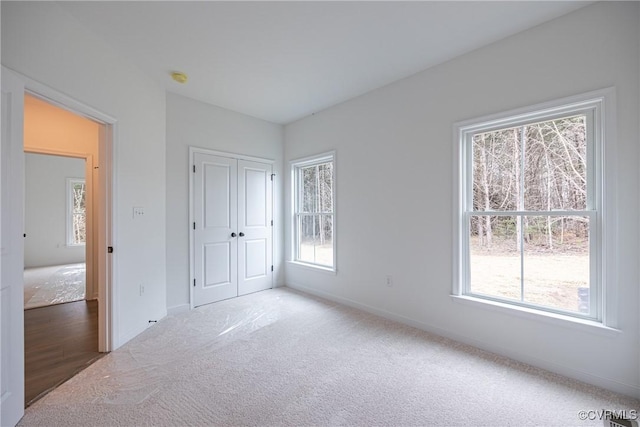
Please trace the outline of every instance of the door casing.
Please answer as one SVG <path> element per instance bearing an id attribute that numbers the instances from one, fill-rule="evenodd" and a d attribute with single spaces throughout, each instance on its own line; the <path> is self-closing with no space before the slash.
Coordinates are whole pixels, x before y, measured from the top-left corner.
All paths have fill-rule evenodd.
<path id="1" fill-rule="evenodd" d="M 117 129 L 117 119 L 78 101 L 50 87 L 3 66 L 1 71 L 12 73 L 18 77 L 24 85 L 25 92 L 58 107 L 100 123 L 98 166 L 100 173 L 97 194 L 101 207 L 96 214 L 97 240 L 97 264 L 95 268 L 101 273 L 97 275 L 98 297 L 98 348 L 100 352 L 108 352 L 112 350 L 114 339 L 113 335 L 117 328 L 117 317 L 113 314 L 117 312 L 117 301 L 112 281 L 115 261 L 107 249 L 112 246 L 113 236 L 116 230 L 114 210 L 116 206 L 113 198 L 113 192 L 115 176 L 113 172 L 116 166 L 115 157 L 115 152 Z M 15 173 L 24 174 L 24 155 Z M 20 265 L 16 267 L 22 269 L 24 264 L 23 253 Z M 20 150 L 24 151 L 24 142 L 20 140 Z"/>

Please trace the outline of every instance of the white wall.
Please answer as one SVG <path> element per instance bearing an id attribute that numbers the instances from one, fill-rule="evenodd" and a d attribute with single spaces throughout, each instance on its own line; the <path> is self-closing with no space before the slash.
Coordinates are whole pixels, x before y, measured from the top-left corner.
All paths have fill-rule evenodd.
<path id="1" fill-rule="evenodd" d="M 333 149 L 337 151 L 337 275 L 333 276 L 286 263 L 286 284 L 354 305 L 595 384 L 640 397 L 639 301 L 638 154 L 640 5 L 636 2 L 606 2 L 595 4 L 301 120 L 285 127 L 285 161 Z M 611 86 L 616 86 L 618 153 L 614 187 L 618 188 L 618 204 L 609 212 L 618 218 L 618 325 L 622 333 L 609 335 L 557 326 L 480 307 L 460 304 L 452 301 L 453 171 L 453 149 L 452 126 L 455 122 Z M 385 285 L 385 275 L 393 275 L 395 284 L 391 289 Z M 285 201 L 291 196 L 289 179 L 285 184 Z M 285 202 L 286 216 L 290 215 L 290 205 Z M 285 229 L 286 239 L 290 238 L 290 228 Z"/>
<path id="2" fill-rule="evenodd" d="M 116 348 L 146 328 L 149 320 L 161 319 L 166 313 L 166 274 L 164 268 L 158 268 L 165 260 L 165 151 L 165 92 L 138 69 L 132 66 L 53 2 L 2 2 L 2 64 L 104 113 L 117 119 L 115 142 L 115 163 L 113 256 L 114 266 L 113 287 L 115 312 L 114 321 L 114 344 Z M 132 206 L 145 207 L 145 218 L 133 221 Z M 143 284 L 146 292 L 141 296 L 138 287 Z"/>
<path id="3" fill-rule="evenodd" d="M 188 150 L 189 146 L 274 160 L 274 172 L 276 176 L 274 187 L 274 271 L 276 286 L 283 284 L 283 271 L 281 267 L 283 256 L 283 238 L 282 194 L 283 172 L 282 166 L 283 152 L 283 127 L 278 125 L 178 95 L 168 93 L 167 98 L 167 156 L 166 160 L 167 176 L 167 245 L 166 258 L 167 280 L 167 306 L 170 311 L 185 309 L 189 303 L 189 218 L 188 214 L 189 198 L 189 165 Z"/>
<path id="4" fill-rule="evenodd" d="M 77 263 L 85 262 L 85 245 L 67 246 L 67 178 L 85 178 L 85 159 L 26 153 L 25 158 L 25 231 L 26 235 L 24 252 L 26 268 Z"/>

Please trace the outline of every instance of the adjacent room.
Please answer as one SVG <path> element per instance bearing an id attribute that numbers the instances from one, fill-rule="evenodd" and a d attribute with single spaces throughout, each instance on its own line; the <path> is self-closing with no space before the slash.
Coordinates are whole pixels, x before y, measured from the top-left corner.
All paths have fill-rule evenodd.
<path id="1" fill-rule="evenodd" d="M 622 425 L 636 425 L 640 414 L 640 140 L 640 1 L 405 2 L 22 2 L 2 2 L 1 302 L 2 425 L 600 425 L 615 418 Z M 39 316 L 35 336 L 30 312 L 82 306 L 80 317 L 55 327 L 53 311 Z M 54 380 L 35 392 L 28 374 L 35 363 L 52 369 L 35 376 Z M 62 341 L 64 327 L 89 334 Z M 73 117 L 88 133 L 73 131 L 64 118 Z M 54 379 L 69 359 L 80 363 Z"/>
<path id="2" fill-rule="evenodd" d="M 97 240 L 95 208 L 94 164 L 98 164 L 99 124 L 32 95 L 26 95 L 24 106 L 24 147 L 25 151 L 24 244 L 25 403 L 28 405 L 102 356 L 98 351 L 97 263 L 96 250 Z"/>

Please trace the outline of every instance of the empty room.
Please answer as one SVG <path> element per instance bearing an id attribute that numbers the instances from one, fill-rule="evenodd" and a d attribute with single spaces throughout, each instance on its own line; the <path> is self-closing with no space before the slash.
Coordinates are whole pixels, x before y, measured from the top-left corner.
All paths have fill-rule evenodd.
<path id="1" fill-rule="evenodd" d="M 2 1 L 1 6 L 2 95 L 0 321 L 0 425 L 5 426 L 359 425 L 410 426 L 639 425 L 640 393 L 640 1 L 217 2 L 213 1 L 50 2 Z M 91 341 L 91 346 L 66 334 L 52 310 L 39 319 L 51 328 L 30 347 L 33 310 L 70 307 L 91 307 Z M 75 138 L 57 114 L 72 116 L 93 129 L 73 152 L 62 148 Z M 34 368 L 55 364 L 57 372 L 37 374 L 51 383 L 36 393 L 31 387 Z M 44 290 L 62 276 L 69 276 L 77 286 Z M 80 365 L 60 374 L 57 360 L 81 359 Z M 55 295 L 73 290 L 73 296 L 59 301 Z M 38 273 L 52 279 L 34 285 Z M 37 122 L 31 107 L 43 106 Z"/>

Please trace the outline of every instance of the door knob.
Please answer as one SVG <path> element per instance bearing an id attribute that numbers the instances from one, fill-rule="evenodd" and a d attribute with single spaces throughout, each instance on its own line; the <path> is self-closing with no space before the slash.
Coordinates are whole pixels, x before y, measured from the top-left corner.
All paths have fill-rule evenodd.
<path id="1" fill-rule="evenodd" d="M 231 235 L 231 237 L 236 237 L 236 233 L 234 232 L 232 232 Z"/>
<path id="2" fill-rule="evenodd" d="M 246 235 L 242 232 L 240 232 L 239 235 L 241 237 L 245 236 Z"/>

